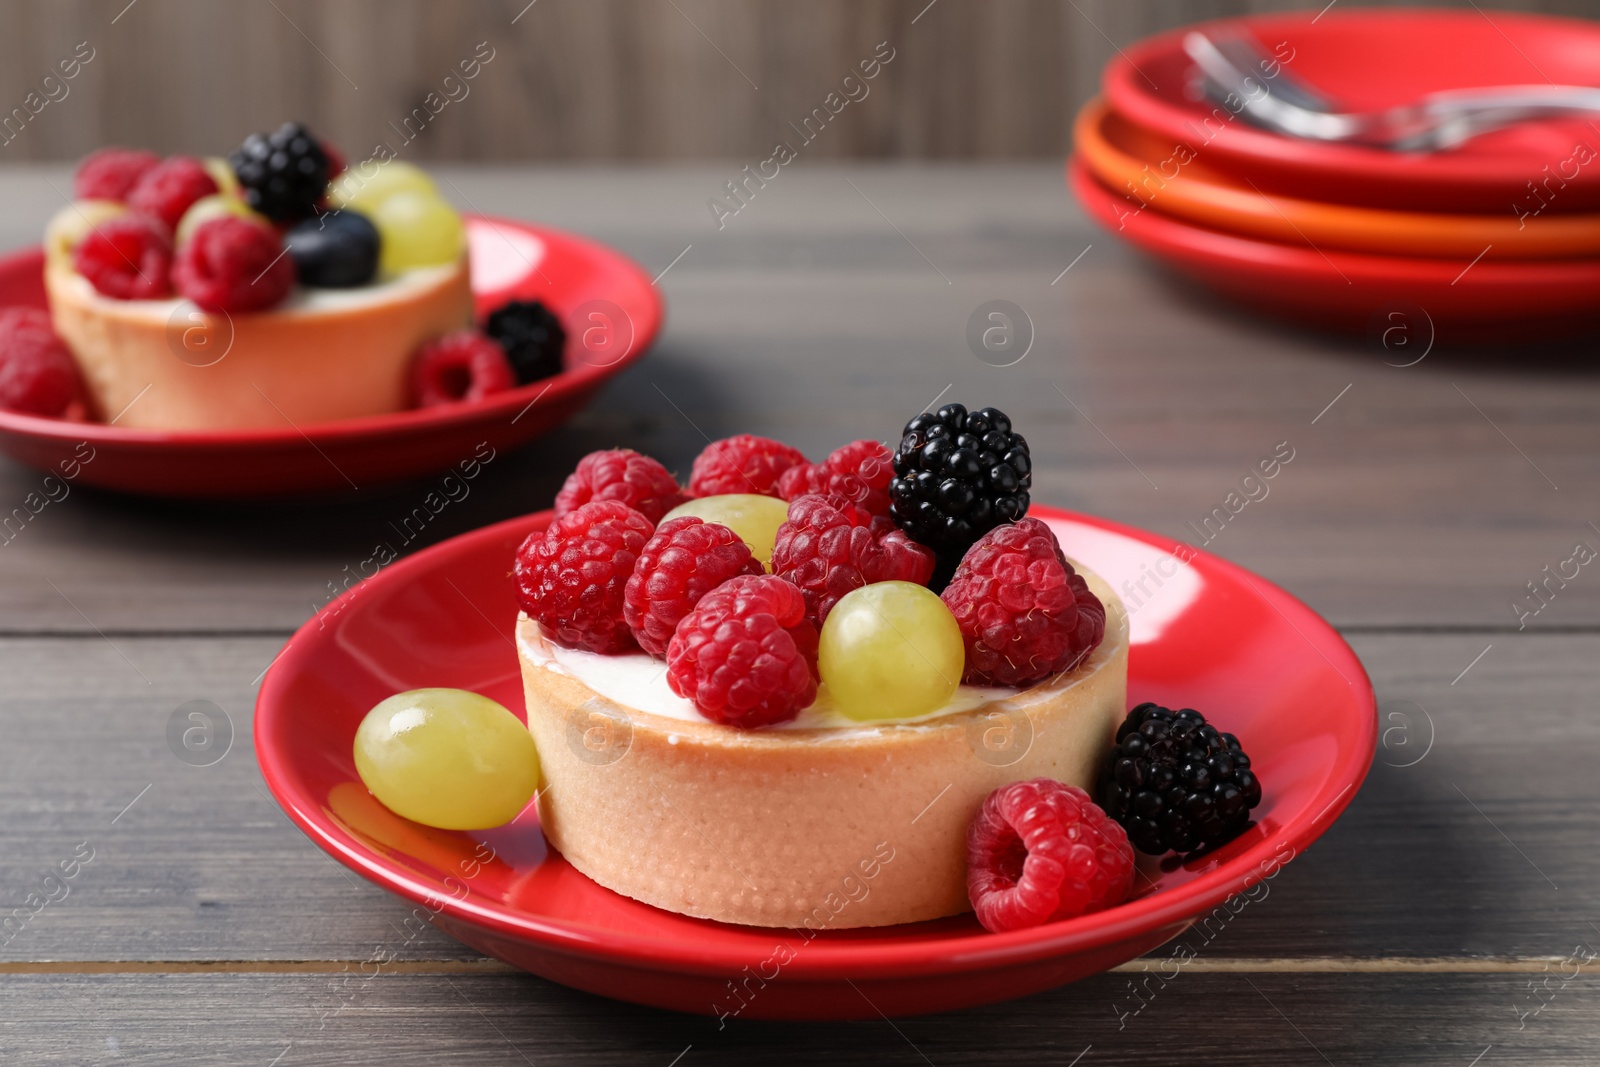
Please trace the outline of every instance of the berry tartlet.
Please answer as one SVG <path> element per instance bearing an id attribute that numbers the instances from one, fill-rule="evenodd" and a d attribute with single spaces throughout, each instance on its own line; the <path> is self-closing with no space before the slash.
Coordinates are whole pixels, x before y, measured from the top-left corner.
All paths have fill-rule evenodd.
<path id="1" fill-rule="evenodd" d="M 464 222 L 422 171 L 392 159 L 368 160 L 347 168 L 335 150 L 293 122 L 269 134 L 253 134 L 224 161 L 103 148 L 79 164 L 72 201 L 47 226 L 45 282 L 53 328 L 79 366 L 90 413 L 128 427 L 161 429 L 282 428 L 473 400 L 561 371 L 563 336 L 559 322 L 539 304 L 515 302 L 492 313 L 483 332 L 476 331 Z"/>
<path id="2" fill-rule="evenodd" d="M 1089 801 L 1126 713 L 1128 617 L 1109 585 L 1069 559 L 1049 525 L 1025 516 L 1031 476 L 1026 442 L 1000 411 L 951 405 L 908 422 L 895 449 L 870 441 L 851 442 L 816 464 L 785 444 L 745 434 L 711 444 L 695 462 L 686 492 L 656 460 L 623 450 L 586 456 L 561 492 L 551 527 L 528 538 L 516 554 L 517 638 L 528 716 L 544 782 L 538 801 L 542 831 L 573 866 L 606 887 L 662 909 L 723 922 L 816 930 L 879 926 L 938 918 L 978 908 L 984 925 L 1001 930 L 1113 905 L 1127 894 L 1134 858 L 1123 829 Z"/>

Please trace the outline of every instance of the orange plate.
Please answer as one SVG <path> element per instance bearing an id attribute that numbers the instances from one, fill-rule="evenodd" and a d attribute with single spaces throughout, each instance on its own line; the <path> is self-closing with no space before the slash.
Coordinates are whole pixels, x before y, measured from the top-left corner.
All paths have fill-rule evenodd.
<path id="1" fill-rule="evenodd" d="M 1097 98 L 1084 107 L 1075 123 L 1077 153 L 1100 182 L 1163 213 L 1214 228 L 1290 244 L 1429 258 L 1474 258 L 1492 246 L 1494 259 L 1567 259 L 1600 255 L 1600 214 L 1573 214 L 1521 219 L 1508 212 L 1504 217 L 1395 211 L 1336 204 L 1266 194 L 1249 184 L 1206 165 L 1204 144 L 1171 142 L 1122 118 Z"/>

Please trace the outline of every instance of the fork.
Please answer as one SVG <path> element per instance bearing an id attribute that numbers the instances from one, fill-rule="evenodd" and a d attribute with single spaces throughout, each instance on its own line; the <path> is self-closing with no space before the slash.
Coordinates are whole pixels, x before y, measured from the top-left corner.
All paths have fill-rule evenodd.
<path id="1" fill-rule="evenodd" d="M 1203 74 L 1206 94 L 1260 126 L 1292 137 L 1334 143 L 1348 143 L 1399 151 L 1435 151 L 1452 147 L 1480 134 L 1532 118 L 1563 114 L 1600 114 L 1600 89 L 1578 86 L 1515 85 L 1435 92 L 1412 103 L 1370 112 L 1339 112 L 1327 97 L 1302 80 L 1292 76 L 1250 36 L 1241 34 L 1212 38 L 1196 31 L 1185 36 L 1182 47 Z M 1263 72 L 1274 67 L 1277 72 L 1268 78 Z"/>

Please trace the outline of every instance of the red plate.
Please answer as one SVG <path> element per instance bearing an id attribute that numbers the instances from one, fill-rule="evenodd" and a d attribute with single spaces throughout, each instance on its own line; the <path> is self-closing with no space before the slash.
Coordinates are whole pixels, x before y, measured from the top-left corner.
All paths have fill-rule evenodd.
<path id="1" fill-rule="evenodd" d="M 969 915 L 897 927 L 825 932 L 808 942 L 797 932 L 718 924 L 661 911 L 599 887 L 546 847 L 532 806 L 511 826 L 474 834 L 428 830 L 386 812 L 359 785 L 351 755 L 354 731 L 369 707 L 396 691 L 423 686 L 463 687 L 489 695 L 521 713 L 523 701 L 512 635 L 517 610 L 506 569 L 520 541 L 549 522 L 548 511 L 486 527 L 398 561 L 336 601 L 295 635 L 266 676 L 256 707 L 254 743 L 265 780 L 292 819 L 338 862 L 415 903 L 451 935 L 484 952 L 561 983 L 620 999 L 702 1014 L 737 1013 L 747 1017 L 841 1019 L 939 1011 L 1015 997 L 1085 977 L 1155 948 L 1228 897 L 1256 884 L 1319 837 L 1352 799 L 1373 757 L 1377 714 L 1370 684 L 1354 653 L 1326 622 L 1282 590 L 1219 558 L 1199 552 L 1187 568 L 1171 558 L 1176 542 L 1100 519 L 1037 507 L 1070 552 L 1120 587 L 1143 581 L 1146 595 L 1127 596 L 1132 616 L 1129 699 L 1197 706 L 1244 740 L 1265 789 L 1255 824 L 1239 839 L 1191 863 L 1144 861 L 1137 897 L 1109 911 L 1024 931 L 988 935 Z M 740 1006 L 729 986 L 748 969 L 771 980 Z"/>
<path id="2" fill-rule="evenodd" d="M 1456 211 L 1511 215 L 1514 204 L 1533 211 L 1546 201 L 1550 212 L 1600 209 L 1600 133 L 1584 118 L 1546 119 L 1485 134 L 1447 152 L 1412 154 L 1307 141 L 1274 134 L 1239 119 L 1204 121 L 1220 105 L 1191 98 L 1188 89 L 1192 64 L 1180 46 L 1185 32 L 1243 29 L 1286 60 L 1286 68 L 1351 111 L 1405 104 L 1433 91 L 1513 84 L 1600 85 L 1600 27 L 1593 22 L 1495 11 L 1335 10 L 1221 20 L 1182 28 L 1137 43 L 1109 65 L 1102 80 L 1107 102 L 1127 119 L 1173 141 L 1188 144 L 1211 164 L 1248 177 L 1264 189 L 1305 198 L 1430 212 Z M 1527 183 L 1542 184 L 1547 166 L 1558 175 L 1536 200 Z M 1589 146 L 1587 164 L 1572 159 L 1579 143 Z"/>
<path id="3" fill-rule="evenodd" d="M 416 477 L 472 458 L 483 442 L 502 452 L 560 426 L 590 400 L 603 382 L 643 355 L 653 340 L 664 316 L 661 300 L 648 275 L 620 253 L 576 235 L 505 219 L 468 215 L 467 225 L 475 300 L 479 314 L 511 298 L 540 299 L 563 319 L 568 329 L 567 369 L 553 378 L 523 386 L 479 403 L 270 430 L 182 432 L 126 429 L 108 424 L 51 419 L 0 411 L 0 450 L 22 463 L 57 474 L 76 458 L 79 482 L 135 493 L 192 498 L 234 498 L 344 491 Z M 42 277 L 43 251 L 36 248 L 0 258 L 0 306 L 47 306 Z"/>
<path id="4" fill-rule="evenodd" d="M 1593 260 L 1532 261 L 1450 260 L 1382 256 L 1276 243 L 1213 230 L 1160 214 L 1158 194 L 1145 207 L 1101 186 L 1075 158 L 1068 163 L 1068 183 L 1082 205 L 1101 225 L 1205 286 L 1266 314 L 1312 325 L 1388 338 L 1384 330 L 1404 329 L 1421 350 L 1430 337 L 1458 343 L 1512 342 L 1578 333 L 1600 325 L 1600 262 Z"/>

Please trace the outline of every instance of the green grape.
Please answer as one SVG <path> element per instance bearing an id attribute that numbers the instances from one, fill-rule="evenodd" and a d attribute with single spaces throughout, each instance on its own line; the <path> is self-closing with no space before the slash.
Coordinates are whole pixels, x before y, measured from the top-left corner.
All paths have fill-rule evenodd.
<path id="1" fill-rule="evenodd" d="M 465 229 L 459 214 L 439 196 L 412 190 L 394 192 L 375 204 L 367 213 L 380 235 L 379 271 L 389 275 L 415 268 L 455 263 L 461 256 L 465 246 Z"/>
<path id="2" fill-rule="evenodd" d="M 669 519 L 688 515 L 728 527 L 749 546 L 753 555 L 769 570 L 777 531 L 787 517 L 788 502 L 773 497 L 751 494 L 726 494 L 695 499 L 678 506 L 663 516 L 662 523 Z"/>
<path id="3" fill-rule="evenodd" d="M 207 157 L 201 160 L 202 166 L 217 184 L 218 193 L 237 197 L 239 193 L 239 183 L 230 163 L 226 159 L 219 157 Z"/>
<path id="4" fill-rule="evenodd" d="M 127 212 L 126 204 L 109 200 L 86 199 L 73 201 L 59 210 L 47 224 L 43 241 L 48 263 L 54 266 L 72 267 L 72 251 L 99 225 Z"/>
<path id="5" fill-rule="evenodd" d="M 425 825 L 452 830 L 484 829 L 509 823 L 526 805 L 539 783 L 539 762 L 532 738 L 525 726 L 505 707 L 483 696 L 460 689 L 434 688 L 401 692 L 377 704 L 359 725 L 354 742 L 354 761 L 361 780 L 382 804 L 400 816 Z"/>
<path id="6" fill-rule="evenodd" d="M 175 231 L 175 245 L 180 246 L 186 243 L 198 227 L 205 222 L 224 216 L 236 216 L 269 228 L 273 225 L 269 220 L 255 212 L 239 196 L 226 194 L 215 194 L 197 199 L 185 212 Z"/>
<path id="7" fill-rule="evenodd" d="M 349 167 L 332 181 L 329 188 L 329 201 L 336 208 L 348 208 L 368 214 L 383 200 L 398 192 L 416 192 L 432 196 L 438 196 L 437 188 L 424 171 L 413 165 L 397 161 L 383 163 L 376 160 L 369 160 Z"/>
<path id="8" fill-rule="evenodd" d="M 964 645 L 959 626 L 945 603 L 928 589 L 905 581 L 873 583 L 853 590 L 838 601 L 821 627 L 818 672 L 839 710 L 856 720 L 900 719 L 927 715 L 948 703 L 959 685 L 964 668 Z"/>

